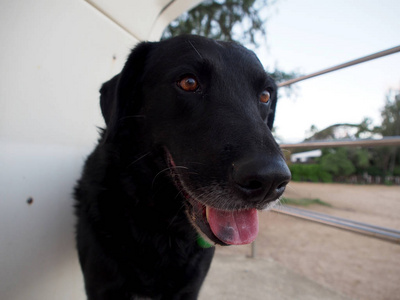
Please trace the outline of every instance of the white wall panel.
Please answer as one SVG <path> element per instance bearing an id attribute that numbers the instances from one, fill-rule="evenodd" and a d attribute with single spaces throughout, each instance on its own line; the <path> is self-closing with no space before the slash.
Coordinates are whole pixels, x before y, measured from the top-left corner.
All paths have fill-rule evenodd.
<path id="1" fill-rule="evenodd" d="M 139 41 L 84 0 L 16 0 L 0 2 L 0 299 L 9 300 L 84 299 L 83 283 L 75 249 L 73 203 L 71 195 L 73 186 L 80 173 L 85 158 L 95 144 L 98 136 L 96 127 L 104 124 L 100 113 L 98 91 L 102 83 L 120 71 L 130 50 Z M 130 0 L 132 14 L 139 12 L 144 1 Z M 136 35 L 145 39 L 149 38 L 143 35 L 143 30 Z M 112 9 L 121 9 L 116 1 Z M 158 37 L 166 23 L 158 28 Z M 170 14 L 163 22 L 176 16 Z M 34 199 L 32 204 L 27 203 L 28 198 Z M 147 12 L 140 13 L 146 18 Z"/>
<path id="2" fill-rule="evenodd" d="M 72 188 L 79 175 L 85 157 L 91 150 L 97 138 L 96 126 L 103 126 L 98 100 L 98 90 L 102 82 L 119 72 L 130 49 L 137 41 L 106 18 L 84 1 L 72 0 L 36 0 L 32 1 L 2 1 L 0 5 L 0 190 L 0 299 L 84 299 L 83 281 L 77 260 L 73 233 L 74 227 Z M 34 200 L 30 206 L 26 201 L 31 196 Z"/>
<path id="3" fill-rule="evenodd" d="M 150 40 L 155 41 L 159 39 L 165 27 L 178 16 L 183 12 L 192 8 L 201 2 L 201 0 L 149 0 L 145 1 L 129 0 L 115 0 L 111 1 L 107 0 L 86 0 L 109 18 L 113 20 L 125 30 L 140 40 Z"/>

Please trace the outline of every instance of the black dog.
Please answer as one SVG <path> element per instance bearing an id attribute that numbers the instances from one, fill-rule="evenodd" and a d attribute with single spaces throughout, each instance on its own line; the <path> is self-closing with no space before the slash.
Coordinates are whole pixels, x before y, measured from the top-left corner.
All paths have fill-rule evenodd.
<path id="1" fill-rule="evenodd" d="M 279 148 L 271 134 L 276 103 L 276 85 L 267 75 L 254 53 L 235 43 L 220 42 L 196 36 L 182 36 L 156 43 L 142 42 L 131 53 L 122 72 L 103 85 L 100 100 L 102 112 L 107 125 L 94 152 L 89 156 L 75 191 L 77 223 L 77 245 L 87 293 L 89 299 L 196 299 L 211 262 L 214 251 L 213 247 L 207 248 L 208 244 L 245 244 L 254 241 L 258 231 L 258 210 L 263 210 L 270 202 L 279 198 L 291 176 Z"/>

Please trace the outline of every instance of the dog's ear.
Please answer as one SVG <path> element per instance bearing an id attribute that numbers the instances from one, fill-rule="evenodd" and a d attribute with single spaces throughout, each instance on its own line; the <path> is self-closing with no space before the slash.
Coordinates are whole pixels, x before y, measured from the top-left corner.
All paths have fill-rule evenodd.
<path id="1" fill-rule="evenodd" d="M 107 126 L 106 131 L 106 139 L 111 139 L 116 136 L 120 127 L 126 118 L 127 117 L 137 114 L 140 109 L 142 104 L 141 91 L 141 82 L 144 71 L 146 59 L 149 53 L 156 43 L 143 42 L 134 48 L 129 56 L 121 73 L 117 75 L 110 80 L 103 84 L 100 90 L 100 104 L 103 117 Z"/>
<path id="2" fill-rule="evenodd" d="M 112 112 L 113 104 L 116 98 L 116 89 L 119 78 L 119 75 L 115 75 L 112 79 L 108 81 L 103 84 L 100 90 L 100 101 L 101 111 L 106 124 L 108 126 L 112 115 Z"/>
<path id="3" fill-rule="evenodd" d="M 267 122 L 267 126 L 268 126 L 270 130 L 272 130 L 274 121 L 276 108 L 277 102 L 277 89 L 275 86 L 275 91 L 272 93 L 271 98 L 272 98 L 270 110 L 268 114 Z"/>

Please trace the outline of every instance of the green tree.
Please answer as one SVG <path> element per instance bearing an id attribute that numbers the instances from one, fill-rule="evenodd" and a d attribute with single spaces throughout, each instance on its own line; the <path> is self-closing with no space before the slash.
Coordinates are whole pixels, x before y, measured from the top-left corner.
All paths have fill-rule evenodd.
<path id="1" fill-rule="evenodd" d="M 376 176 L 382 176 L 389 175 L 400 176 L 400 147 L 372 147 L 368 148 L 354 147 L 349 148 L 334 148 L 324 149 L 322 157 L 316 162 L 323 170 L 335 177 L 347 176 L 354 174 L 362 174 L 366 171 L 369 175 Z M 383 136 L 400 136 L 400 90 L 390 90 L 386 96 L 386 103 L 381 112 L 382 120 L 381 126 L 374 127 L 371 118 L 366 118 L 359 124 L 338 124 L 332 125 L 320 131 L 316 130 L 315 126 L 311 127 L 310 132 L 313 135 L 305 141 L 312 140 L 337 139 L 336 130 L 345 128 L 356 129 L 356 132 L 353 130 L 348 134 L 349 138 L 367 138 L 371 137 L 375 134 L 380 134 Z M 304 176 L 304 168 L 295 166 L 294 170 L 299 181 L 303 178 L 311 178 L 310 175 Z M 309 168 L 309 172 L 317 170 Z"/>
<path id="2" fill-rule="evenodd" d="M 335 176 L 347 176 L 353 174 L 356 170 L 354 165 L 349 158 L 348 153 L 348 149 L 344 147 L 339 148 L 326 150 L 321 157 L 319 162 L 323 170 Z"/>
<path id="3" fill-rule="evenodd" d="M 368 117 L 365 117 L 361 123 L 357 126 L 357 131 L 355 135 L 356 138 L 368 138 L 375 133 L 376 133 L 379 131 L 379 127 L 373 127 L 372 123 L 373 123 L 372 119 Z"/>
<path id="4" fill-rule="evenodd" d="M 371 154 L 368 148 L 354 147 L 356 148 L 349 148 L 347 149 L 348 153 L 348 157 L 353 164 L 356 170 L 355 170 L 357 174 L 361 174 L 368 170 L 367 169 L 370 165 Z"/>
<path id="5" fill-rule="evenodd" d="M 383 136 L 400 136 L 400 90 L 398 91 L 390 90 L 386 96 L 386 103 L 381 113 L 382 119 L 382 123 L 380 132 L 381 132 Z"/>
<path id="6" fill-rule="evenodd" d="M 195 34 L 220 40 L 231 41 L 236 41 L 246 45 L 251 44 L 257 47 L 259 38 L 266 38 L 266 32 L 265 25 L 266 19 L 261 16 L 261 10 L 268 5 L 271 1 L 265 0 L 206 0 L 193 9 L 183 14 L 171 23 L 167 28 L 163 34 L 163 38 L 167 38 L 181 34 Z"/>
<path id="7" fill-rule="evenodd" d="M 194 34 L 220 40 L 237 42 L 251 48 L 258 48 L 260 45 L 260 41 L 266 41 L 267 36 L 265 27 L 266 19 L 263 14 L 266 8 L 276 2 L 275 0 L 205 0 L 193 9 L 183 14 L 173 21 L 166 29 L 163 34 L 162 39 L 168 38 L 182 34 Z M 299 76 L 299 74 L 292 72 L 285 72 L 276 69 L 267 71 L 276 82 L 283 82 Z M 293 94 L 293 89 L 290 85 L 284 88 L 288 95 Z"/>
<path id="8" fill-rule="evenodd" d="M 382 120 L 382 125 L 376 130 L 384 136 L 400 136 L 400 90 L 389 90 L 386 96 L 386 103 L 384 107 L 381 112 Z M 374 156 L 374 165 L 375 167 L 383 170 L 383 174 L 388 175 L 400 175 L 400 156 L 399 147 L 379 147 L 381 148 L 376 148 L 373 154 Z"/>

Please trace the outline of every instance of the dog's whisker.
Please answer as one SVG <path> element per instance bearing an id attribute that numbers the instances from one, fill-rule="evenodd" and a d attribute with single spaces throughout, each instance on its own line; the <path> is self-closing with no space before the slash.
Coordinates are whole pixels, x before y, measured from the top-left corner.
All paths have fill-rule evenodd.
<path id="1" fill-rule="evenodd" d="M 206 165 L 206 163 L 196 162 L 188 162 L 188 164 L 195 164 L 202 165 Z"/>
<path id="2" fill-rule="evenodd" d="M 172 171 L 172 169 L 188 169 L 187 167 L 181 166 L 170 166 L 172 167 L 168 167 L 158 172 L 153 179 L 152 183 L 152 187 L 153 189 L 156 179 L 157 181 L 158 176 L 159 176 L 163 173 L 167 171 Z"/>
<path id="3" fill-rule="evenodd" d="M 151 151 L 141 156 L 129 164 L 128 167 L 130 167 L 134 164 L 136 163 L 150 154 L 151 154 Z"/>
<path id="4" fill-rule="evenodd" d="M 280 198 L 277 199 L 273 201 L 269 202 L 264 210 L 270 210 L 276 207 L 280 207 L 281 205 Z"/>
<path id="5" fill-rule="evenodd" d="M 290 183 L 285 187 L 289 188 L 294 191 L 297 191 L 295 187 L 293 187 Z"/>
<path id="6" fill-rule="evenodd" d="M 280 197 L 276 204 L 276 208 L 279 209 L 283 208 L 284 204 L 284 199 L 281 198 L 283 197 Z"/>
<path id="7" fill-rule="evenodd" d="M 173 166 L 169 168 L 171 169 L 175 169 L 179 168 L 184 169 L 190 169 L 188 167 L 182 166 Z"/>
<path id="8" fill-rule="evenodd" d="M 181 206 L 178 210 L 173 218 L 172 218 L 167 227 L 167 229 L 169 229 L 177 218 L 178 218 L 179 215 L 182 210 L 183 208 L 184 210 L 184 205 L 183 202 Z"/>
<path id="9" fill-rule="evenodd" d="M 131 116 L 126 116 L 119 119 L 118 120 L 118 121 L 122 121 L 127 119 L 140 118 L 146 118 L 146 116 L 144 115 L 133 115 Z"/>
<path id="10" fill-rule="evenodd" d="M 192 175 L 198 175 L 198 173 L 196 172 L 188 172 L 185 174 Z"/>
<path id="11" fill-rule="evenodd" d="M 152 190 L 154 186 L 154 184 L 158 176 L 167 171 L 171 171 L 171 168 L 169 167 L 167 168 L 166 168 L 158 172 L 153 179 L 152 183 L 151 187 L 152 185 Z"/>
<path id="12" fill-rule="evenodd" d="M 182 193 L 182 197 L 185 190 L 183 187 L 181 188 L 180 188 L 174 199 L 176 200 Z"/>
<path id="13" fill-rule="evenodd" d="M 200 53 L 189 39 L 188 42 L 198 55 L 201 59 L 203 59 L 202 55 Z"/>

